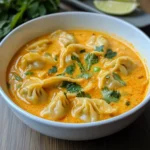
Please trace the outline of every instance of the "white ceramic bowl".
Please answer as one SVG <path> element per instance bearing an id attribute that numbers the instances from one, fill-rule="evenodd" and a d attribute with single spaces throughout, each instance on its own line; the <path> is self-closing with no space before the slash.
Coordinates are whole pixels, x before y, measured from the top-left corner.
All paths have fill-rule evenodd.
<path id="1" fill-rule="evenodd" d="M 46 120 L 35 116 L 25 111 L 21 108 L 16 105 L 11 99 L 8 93 L 6 85 L 6 73 L 9 62 L 21 46 L 22 46 L 29 41 L 37 37 L 51 32 L 58 29 L 89 29 L 106 32 L 110 34 L 115 34 L 128 41 L 132 43 L 138 51 L 146 60 L 148 67 L 150 67 L 150 41 L 148 37 L 139 30 L 133 26 L 125 22 L 120 20 L 113 17 L 91 13 L 75 12 L 71 12 L 67 13 L 60 13 L 46 16 L 35 19 L 24 24 L 20 26 L 13 31 L 1 42 L 0 49 L 0 92 L 3 98 L 3 99 L 16 115 L 21 120 L 30 127 L 46 135 L 62 139 L 73 140 L 85 140 L 94 139 L 106 136 L 116 132 L 122 129 L 128 125 L 136 119 L 143 111 L 145 107 L 149 100 L 150 96 L 147 95 L 144 101 L 140 104 L 131 110 L 123 114 L 113 118 L 107 120 L 90 123 L 76 124 L 62 123 Z"/>

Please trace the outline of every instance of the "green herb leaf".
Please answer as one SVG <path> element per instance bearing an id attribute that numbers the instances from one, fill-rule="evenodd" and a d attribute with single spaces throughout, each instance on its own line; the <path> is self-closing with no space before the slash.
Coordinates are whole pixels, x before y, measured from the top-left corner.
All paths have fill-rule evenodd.
<path id="1" fill-rule="evenodd" d="M 18 25 L 31 19 L 40 16 L 48 14 L 55 12 L 59 10 L 59 5 L 60 1 L 58 0 L 0 0 L 0 40 L 6 35 L 14 28 Z"/>
<path id="2" fill-rule="evenodd" d="M 72 55 L 71 58 L 72 60 L 76 61 L 76 62 L 79 67 L 81 71 L 81 72 L 85 72 L 85 69 L 83 65 L 78 57 L 74 55 Z"/>
<path id="3" fill-rule="evenodd" d="M 17 84 L 16 89 L 17 87 L 17 89 L 21 87 L 21 84 Z"/>
<path id="4" fill-rule="evenodd" d="M 45 55 L 43 56 L 47 57 L 51 57 L 51 54 L 47 52 L 43 54 Z"/>
<path id="5" fill-rule="evenodd" d="M 14 73 L 13 74 L 15 78 L 15 80 L 19 81 L 23 81 L 23 80 L 18 74 Z"/>
<path id="6" fill-rule="evenodd" d="M 27 76 L 30 76 L 34 74 L 33 72 L 29 71 L 25 72 L 26 77 Z"/>
<path id="7" fill-rule="evenodd" d="M 124 104 L 126 104 L 126 106 L 130 106 L 131 102 L 130 104 L 130 101 L 128 101 Z"/>
<path id="8" fill-rule="evenodd" d="M 16 25 L 17 25 L 22 18 L 24 14 L 25 10 L 26 11 L 28 4 L 27 2 L 23 2 L 19 12 L 15 15 L 14 16 L 12 19 L 10 26 L 12 30 Z"/>
<path id="9" fill-rule="evenodd" d="M 93 71 L 95 72 L 99 72 L 101 70 L 100 67 L 94 67 Z"/>
<path id="10" fill-rule="evenodd" d="M 81 87 L 80 85 L 72 82 L 64 81 L 63 81 L 61 86 L 62 88 L 66 88 L 68 92 L 72 93 L 76 93 L 80 92 L 82 88 Z"/>
<path id="11" fill-rule="evenodd" d="M 86 52 L 84 48 L 83 50 L 80 50 L 80 53 L 85 53 Z"/>
<path id="12" fill-rule="evenodd" d="M 114 52 L 110 49 L 108 49 L 104 57 L 110 59 L 111 59 L 117 55 L 117 52 Z"/>
<path id="13" fill-rule="evenodd" d="M 63 74 L 58 74 L 55 76 L 65 76 L 65 73 L 61 73 Z"/>
<path id="14" fill-rule="evenodd" d="M 110 79 L 110 75 L 109 74 L 105 76 L 106 79 Z"/>
<path id="15" fill-rule="evenodd" d="M 87 70 L 90 70 L 92 65 L 95 64 L 99 62 L 99 60 L 98 56 L 97 56 L 94 54 L 88 53 L 85 58 L 85 61 L 87 65 Z"/>
<path id="16" fill-rule="evenodd" d="M 52 74 L 57 72 L 57 68 L 58 67 L 54 66 L 52 68 L 48 70 L 48 74 Z"/>
<path id="17" fill-rule="evenodd" d="M 102 52 L 104 52 L 104 45 L 100 46 L 96 46 L 95 48 L 95 51 Z"/>
<path id="18" fill-rule="evenodd" d="M 113 102 L 117 102 L 120 98 L 121 95 L 118 91 L 110 90 L 106 87 L 102 89 L 102 91 L 103 99 L 106 100 L 107 103 Z"/>
<path id="19" fill-rule="evenodd" d="M 86 93 L 82 91 L 78 93 L 77 93 L 76 97 L 84 97 L 91 98 L 90 94 Z"/>
<path id="20" fill-rule="evenodd" d="M 57 61 L 58 60 L 58 56 L 56 55 L 55 54 L 54 60 Z"/>
<path id="21" fill-rule="evenodd" d="M 121 78 L 118 74 L 114 73 L 113 74 L 113 78 L 118 81 L 121 85 L 125 86 L 126 84 Z"/>
<path id="22" fill-rule="evenodd" d="M 72 75 L 75 70 L 75 64 L 71 64 L 73 65 L 68 66 L 65 71 L 66 73 Z"/>
<path id="23" fill-rule="evenodd" d="M 78 78 L 83 78 L 88 79 L 92 77 L 92 75 L 88 73 L 83 73 L 79 75 Z"/>

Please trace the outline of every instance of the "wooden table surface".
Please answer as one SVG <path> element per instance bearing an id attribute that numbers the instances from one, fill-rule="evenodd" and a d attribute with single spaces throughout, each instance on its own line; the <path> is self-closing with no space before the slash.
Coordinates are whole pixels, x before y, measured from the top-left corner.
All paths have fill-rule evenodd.
<path id="1" fill-rule="evenodd" d="M 33 130 L 21 122 L 12 112 L 7 106 L 2 98 L 0 96 L 0 150 L 92 150 L 127 150 L 150 150 L 150 102 L 147 107 L 147 108 L 143 114 L 132 124 L 128 127 L 121 131 L 113 135 L 103 138 L 95 140 L 89 141 L 81 141 L 77 142 L 73 141 L 67 141 L 55 139 L 41 134 Z M 62 5 L 63 9 L 73 10 L 63 5 Z"/>

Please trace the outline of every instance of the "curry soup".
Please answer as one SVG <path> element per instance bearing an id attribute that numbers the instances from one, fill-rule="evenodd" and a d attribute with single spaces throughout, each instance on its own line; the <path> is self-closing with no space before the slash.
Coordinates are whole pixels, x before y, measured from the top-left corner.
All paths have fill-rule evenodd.
<path id="1" fill-rule="evenodd" d="M 106 34 L 93 31 L 81 30 L 73 30 L 65 31 L 59 30 L 47 35 L 36 39 L 23 46 L 14 57 L 10 63 L 8 70 L 7 83 L 12 100 L 19 106 L 28 112 L 35 115 L 46 119 L 63 122 L 72 123 L 92 122 L 107 119 L 121 114 L 131 109 L 140 103 L 144 99 L 148 86 L 148 78 L 146 69 L 139 56 L 136 52 L 124 43 Z"/>

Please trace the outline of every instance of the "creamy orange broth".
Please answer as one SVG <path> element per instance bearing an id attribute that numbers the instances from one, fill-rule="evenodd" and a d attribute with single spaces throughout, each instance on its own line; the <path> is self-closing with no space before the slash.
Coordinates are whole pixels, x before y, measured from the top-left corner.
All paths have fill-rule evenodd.
<path id="1" fill-rule="evenodd" d="M 43 109 L 48 106 L 54 97 L 54 95 L 60 91 L 67 92 L 65 88 L 56 87 L 48 88 L 43 89 L 49 94 L 47 98 L 43 103 L 39 102 L 35 104 L 30 102 L 27 100 L 23 100 L 17 96 L 18 89 L 21 88 L 23 82 L 32 77 L 36 77 L 42 80 L 50 78 L 64 72 L 66 67 L 74 63 L 76 67 L 72 75 L 66 74 L 65 72 L 65 76 L 73 78 L 77 78 L 77 76 L 81 73 L 77 63 L 73 61 L 66 62 L 63 68 L 59 68 L 60 62 L 60 55 L 63 50 L 62 47 L 58 41 L 58 39 L 54 40 L 49 39 L 50 35 L 46 35 L 35 39 L 24 46 L 19 50 L 10 63 L 8 70 L 7 77 L 7 81 L 10 86 L 9 91 L 13 101 L 19 106 L 28 112 L 37 116 L 42 117 L 40 114 Z M 95 121 L 107 119 L 121 114 L 131 109 L 139 104 L 144 99 L 148 86 L 148 78 L 147 74 L 146 69 L 138 54 L 130 47 L 118 40 L 106 34 L 93 31 L 81 30 L 70 30 L 65 32 L 72 34 L 76 40 L 76 42 L 85 46 L 88 41 L 92 35 L 96 36 L 101 35 L 108 41 L 109 45 L 108 49 L 110 49 L 114 52 L 117 52 L 117 55 L 111 59 L 105 58 L 103 54 L 103 56 L 98 56 L 99 62 L 92 65 L 91 69 L 87 72 L 92 74 L 92 77 L 88 79 L 84 79 L 80 84 L 82 88 L 86 86 L 90 80 L 92 83 L 92 87 L 94 88 L 87 92 L 91 97 L 91 98 L 104 99 L 101 91 L 103 90 L 98 87 L 98 80 L 97 78 L 101 71 L 107 71 L 112 69 L 110 68 L 104 68 L 105 63 L 113 61 L 122 56 L 126 56 L 130 57 L 136 66 L 130 74 L 124 75 L 119 72 L 115 71 L 127 85 L 112 89 L 118 91 L 121 95 L 118 101 L 109 103 L 109 105 L 117 110 L 113 113 L 105 113 L 99 114 L 100 118 L 97 120 L 93 120 Z M 50 42 L 47 47 L 47 48 L 42 51 L 38 51 L 35 53 L 39 53 L 41 57 L 47 52 L 51 54 L 52 56 L 55 55 L 57 56 L 57 61 L 56 65 L 48 65 L 40 70 L 29 70 L 34 73 L 30 75 L 25 75 L 26 70 L 20 68 L 21 64 L 21 58 L 30 51 L 26 51 L 30 45 L 42 39 L 46 39 L 50 40 Z M 70 105 L 66 115 L 58 119 L 54 119 L 49 115 L 43 116 L 43 118 L 62 122 L 77 123 L 86 122 L 90 122 L 80 118 L 81 117 L 74 117 L 71 113 L 73 106 L 72 102 L 74 101 L 75 97 L 71 97 L 69 100 Z M 78 54 L 79 58 L 85 67 L 85 54 L 91 52 L 95 50 L 91 48 L 85 48 L 86 53 L 79 53 Z M 57 66 L 57 72 L 49 75 L 47 71 L 53 67 L 51 66 Z M 21 81 L 17 81 L 14 76 L 14 72 L 18 74 L 21 78 Z M 100 72 L 93 72 L 94 67 L 99 67 L 101 68 Z M 45 71 L 44 76 L 38 77 L 38 75 L 41 70 Z"/>

